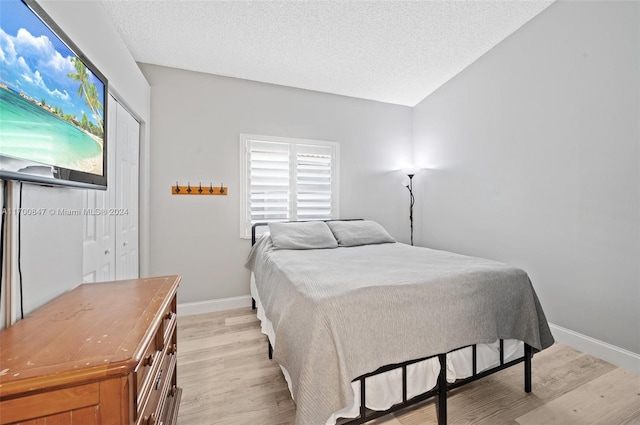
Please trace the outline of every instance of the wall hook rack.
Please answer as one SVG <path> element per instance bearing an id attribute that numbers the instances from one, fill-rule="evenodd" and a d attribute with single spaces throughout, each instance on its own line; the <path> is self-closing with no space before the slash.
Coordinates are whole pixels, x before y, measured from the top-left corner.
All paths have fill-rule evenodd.
<path id="1" fill-rule="evenodd" d="M 176 185 L 171 187 L 171 193 L 174 195 L 221 195 L 226 196 L 228 192 L 227 187 L 226 188 L 222 182 L 219 186 L 215 186 L 211 183 L 207 186 L 203 186 L 200 181 L 197 186 L 191 186 L 189 181 L 186 186 L 181 186 L 176 180 Z"/>

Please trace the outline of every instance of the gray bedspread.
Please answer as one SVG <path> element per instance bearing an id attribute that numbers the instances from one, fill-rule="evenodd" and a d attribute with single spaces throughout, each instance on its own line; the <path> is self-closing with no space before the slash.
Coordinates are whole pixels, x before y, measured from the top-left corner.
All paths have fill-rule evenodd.
<path id="1" fill-rule="evenodd" d="M 537 351 L 549 347 L 554 342 L 541 306 L 527 275 L 523 270 L 497 262 L 397 243 L 319 250 L 274 250 L 267 236 L 253 247 L 246 265 L 254 274 L 260 299 L 275 331 L 274 359 L 289 371 L 292 382 L 292 393 L 297 405 L 296 425 L 324 425 L 331 414 L 349 404 L 353 398 L 350 382 L 357 377 L 385 365 L 442 353 L 474 343 L 490 343 L 499 338 L 523 340 Z"/>

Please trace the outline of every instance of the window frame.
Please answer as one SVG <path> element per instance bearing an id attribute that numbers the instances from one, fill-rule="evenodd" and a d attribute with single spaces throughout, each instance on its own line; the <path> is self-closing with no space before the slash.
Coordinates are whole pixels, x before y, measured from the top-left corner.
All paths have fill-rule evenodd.
<path id="1" fill-rule="evenodd" d="M 250 186 L 249 188 L 250 181 L 249 174 L 250 170 L 249 157 L 249 142 L 254 141 L 273 143 L 288 144 L 289 146 L 302 145 L 328 147 L 332 148 L 331 177 L 331 218 L 339 218 L 339 180 L 340 158 L 340 144 L 337 142 L 274 136 L 241 133 L 239 139 L 240 185 L 239 189 L 240 215 L 239 231 L 241 239 L 251 239 L 251 227 L 252 227 L 250 206 Z M 294 173 L 292 171 L 296 166 L 296 160 L 295 156 L 290 159 L 289 168 L 289 176 L 292 183 L 289 190 L 295 189 Z M 294 207 L 290 220 L 296 220 L 296 212 Z M 295 200 L 295 194 L 291 194 Z"/>

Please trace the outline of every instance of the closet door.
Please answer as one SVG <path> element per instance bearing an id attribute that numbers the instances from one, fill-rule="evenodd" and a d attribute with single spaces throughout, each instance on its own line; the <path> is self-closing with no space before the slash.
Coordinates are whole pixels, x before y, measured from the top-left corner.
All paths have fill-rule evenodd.
<path id="1" fill-rule="evenodd" d="M 115 217 L 116 229 L 116 279 L 131 279 L 139 277 L 139 250 L 138 246 L 139 230 L 139 210 L 138 206 L 139 198 L 139 153 L 140 123 L 125 109 L 118 104 L 117 117 L 117 133 L 118 141 L 116 151 L 116 179 L 115 183 L 116 193 Z"/>
<path id="2" fill-rule="evenodd" d="M 106 211 L 106 215 L 83 215 L 84 236 L 83 241 L 83 282 L 94 282 L 134 278 L 138 278 L 138 176 L 139 144 L 139 122 L 110 95 L 108 109 L 107 147 L 108 163 L 108 182 L 106 191 L 84 190 L 83 199 L 84 208 Z"/>
<path id="3" fill-rule="evenodd" d="M 115 280 L 115 216 L 111 215 L 85 214 L 83 216 L 83 282 L 94 282 Z M 84 211 L 108 211 L 115 203 L 115 171 L 116 119 L 117 103 L 111 96 L 108 103 L 107 136 L 107 191 L 83 189 L 83 203 Z"/>

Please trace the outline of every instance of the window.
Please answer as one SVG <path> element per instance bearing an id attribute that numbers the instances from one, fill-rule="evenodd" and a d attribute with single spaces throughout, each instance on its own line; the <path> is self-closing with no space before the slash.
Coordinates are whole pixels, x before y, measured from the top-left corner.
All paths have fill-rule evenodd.
<path id="1" fill-rule="evenodd" d="M 339 143 L 241 134 L 240 139 L 241 183 L 240 187 L 241 205 L 240 235 L 244 238 L 250 237 L 252 223 L 297 220 L 331 219 L 338 216 L 338 159 Z"/>

